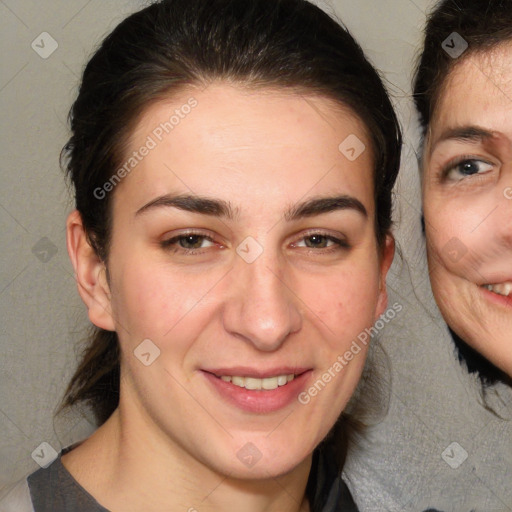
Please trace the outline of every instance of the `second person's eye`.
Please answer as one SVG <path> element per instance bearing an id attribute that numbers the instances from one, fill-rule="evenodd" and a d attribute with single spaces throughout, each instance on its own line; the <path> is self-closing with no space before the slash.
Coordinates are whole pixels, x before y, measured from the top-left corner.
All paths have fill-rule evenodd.
<path id="1" fill-rule="evenodd" d="M 466 177 L 479 174 L 484 174 L 492 170 L 493 164 L 482 160 L 474 159 L 464 159 L 449 163 L 443 172 L 443 174 L 447 179 L 455 181 L 463 179 Z"/>

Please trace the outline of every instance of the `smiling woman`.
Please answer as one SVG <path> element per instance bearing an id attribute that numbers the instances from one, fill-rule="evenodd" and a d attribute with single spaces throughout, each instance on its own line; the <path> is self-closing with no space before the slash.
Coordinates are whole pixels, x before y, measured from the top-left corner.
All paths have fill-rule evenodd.
<path id="1" fill-rule="evenodd" d="M 387 302 L 385 278 L 395 252 L 391 227 L 391 191 L 398 171 L 401 138 L 397 120 L 379 77 L 348 32 L 315 6 L 302 0 L 163 0 L 127 18 L 109 35 L 85 68 L 78 98 L 71 111 L 72 136 L 65 149 L 67 169 L 76 193 L 76 207 L 67 220 L 67 244 L 81 296 L 96 330 L 67 391 L 65 406 L 87 401 L 95 412 L 99 427 L 91 437 L 65 450 L 53 464 L 27 477 L 32 503 L 26 510 L 137 511 L 185 510 L 318 511 L 356 510 L 347 488 L 339 478 L 346 439 L 340 435 L 344 409 L 357 384 L 365 363 L 366 343 L 336 374 L 327 371 L 384 312 Z M 320 380 L 326 384 L 305 403 L 298 398 Z M 124 164 L 136 158 L 129 173 Z"/>
<path id="2" fill-rule="evenodd" d="M 426 27 L 425 47 L 417 71 L 414 96 L 425 132 L 423 159 L 423 204 L 430 275 L 436 301 L 450 329 L 462 360 L 466 362 L 470 371 L 477 372 L 486 384 L 500 380 L 511 384 L 512 364 L 512 206 L 507 190 L 512 182 L 512 24 L 512 2 L 503 0 L 482 2 L 474 0 L 445 0 L 436 7 Z"/>

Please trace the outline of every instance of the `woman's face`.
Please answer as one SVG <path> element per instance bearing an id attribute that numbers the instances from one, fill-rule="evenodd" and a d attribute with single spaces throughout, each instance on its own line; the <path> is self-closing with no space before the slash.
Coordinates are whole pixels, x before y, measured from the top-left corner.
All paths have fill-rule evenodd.
<path id="1" fill-rule="evenodd" d="M 506 43 L 490 53 L 471 55 L 455 67 L 447 79 L 433 118 L 425 149 L 423 184 L 423 198 L 430 276 L 435 298 L 446 321 L 459 336 L 498 367 L 512 376 L 512 44 Z"/>
<path id="2" fill-rule="evenodd" d="M 246 91 L 222 83 L 184 93 L 170 101 L 156 103 L 146 110 L 133 134 L 126 155 L 140 160 L 115 188 L 113 200 L 113 232 L 109 258 L 111 321 L 103 320 L 103 326 L 118 331 L 122 352 L 121 406 L 124 416 L 146 439 L 159 437 L 170 453 L 192 458 L 219 472 L 245 478 L 266 477 L 285 473 L 304 461 L 331 428 L 353 392 L 362 370 L 367 346 L 359 342 L 360 352 L 344 364 L 336 365 L 361 333 L 377 319 L 386 306 L 385 275 L 394 251 L 389 241 L 383 257 L 375 243 L 371 145 L 359 119 L 325 99 L 305 98 L 288 92 Z"/>

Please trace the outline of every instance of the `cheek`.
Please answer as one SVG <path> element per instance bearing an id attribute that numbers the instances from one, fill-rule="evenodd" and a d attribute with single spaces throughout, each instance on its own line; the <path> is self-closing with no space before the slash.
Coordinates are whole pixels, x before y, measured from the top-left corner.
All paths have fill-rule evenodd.
<path id="1" fill-rule="evenodd" d="M 486 197 L 479 197 L 472 195 L 448 197 L 444 194 L 437 194 L 433 193 L 425 194 L 424 203 L 425 226 L 427 241 L 427 247 L 432 266 L 431 271 L 434 276 L 443 269 L 451 273 L 466 277 L 470 277 L 475 274 L 487 250 L 494 244 L 495 236 L 495 222 L 485 222 L 495 207 Z"/>
<path id="2" fill-rule="evenodd" d="M 113 265 L 112 307 L 119 326 L 118 333 L 125 346 L 131 348 L 147 338 L 164 348 L 171 339 L 175 350 L 180 344 L 185 351 L 188 341 L 197 338 L 208 325 L 222 319 L 216 318 L 217 312 L 221 314 L 223 302 L 237 291 L 236 282 L 222 280 L 226 269 L 213 269 L 196 273 L 179 270 L 151 260 L 147 255 L 139 259 L 135 254 L 130 257 L 117 260 L 117 265 Z M 337 346 L 343 342 L 349 342 L 374 322 L 379 290 L 378 260 L 370 250 L 366 249 L 350 259 L 341 267 L 334 267 L 330 270 L 325 269 L 321 272 L 304 269 L 290 270 L 285 280 L 290 291 L 283 300 L 289 300 L 302 312 L 305 322 L 314 324 L 325 340 L 332 340 L 328 345 Z M 235 292 L 230 293 L 231 287 L 235 286 Z"/>
<path id="3" fill-rule="evenodd" d="M 379 287 L 378 271 L 377 262 L 370 264 L 358 266 L 325 276 L 321 283 L 310 276 L 304 276 L 301 287 L 303 291 L 301 295 L 305 298 L 304 302 L 309 305 L 322 323 L 332 332 L 330 337 L 335 345 L 343 341 L 350 341 L 366 328 L 372 325 L 374 321 L 378 297 Z"/>
<path id="4" fill-rule="evenodd" d="M 201 300 L 212 286 L 212 277 L 190 276 L 162 266 L 158 264 L 151 264 L 146 261 L 145 265 L 139 265 L 135 262 L 124 265 L 124 271 L 119 273 L 116 280 L 118 286 L 114 288 L 113 299 L 113 308 L 116 319 L 119 323 L 121 328 L 119 332 L 121 339 L 127 335 L 135 342 L 140 339 L 150 338 L 155 340 L 163 340 L 168 336 L 172 336 L 172 332 L 181 321 L 193 311 L 201 309 Z"/>

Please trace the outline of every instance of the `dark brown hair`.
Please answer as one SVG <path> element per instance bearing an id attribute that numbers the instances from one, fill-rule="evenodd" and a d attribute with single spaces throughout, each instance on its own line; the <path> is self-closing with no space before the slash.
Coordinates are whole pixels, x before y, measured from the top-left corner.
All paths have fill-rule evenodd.
<path id="1" fill-rule="evenodd" d="M 330 98 L 355 112 L 365 125 L 371 142 L 374 159 L 374 192 L 376 208 L 375 227 L 377 239 L 381 248 L 391 225 L 392 189 L 399 169 L 401 134 L 395 113 L 379 76 L 349 33 L 319 8 L 304 0 L 164 0 L 152 4 L 122 21 L 102 43 L 85 67 L 78 96 L 70 111 L 71 137 L 61 153 L 67 159 L 66 169 L 75 191 L 76 204 L 92 247 L 104 262 L 108 261 L 111 224 L 111 193 L 100 199 L 94 192 L 109 180 L 122 163 L 126 143 L 141 114 L 151 103 L 170 96 L 186 86 L 204 86 L 215 80 L 225 80 L 248 87 L 273 87 Z M 104 423 L 117 406 L 119 398 L 119 351 L 116 333 L 94 328 L 77 370 L 72 378 L 63 401 L 62 408 L 83 402 L 90 404 L 99 425 Z"/>
<path id="2" fill-rule="evenodd" d="M 499 45 L 512 40 L 512 0 L 444 0 L 437 4 L 428 19 L 425 29 L 424 46 L 417 65 L 413 88 L 413 96 L 423 130 L 424 137 L 443 91 L 443 87 L 454 68 L 465 59 L 474 54 L 490 51 Z M 450 328 L 450 333 L 455 345 L 459 361 L 467 366 L 469 372 L 477 374 L 485 387 L 498 381 L 511 385 L 511 378 L 468 345 L 454 332 Z M 458 58 L 453 58 L 443 47 L 443 43 L 455 32 L 469 45 Z M 425 226 L 423 221 L 423 231 Z"/>
<path id="3" fill-rule="evenodd" d="M 437 4 L 429 16 L 425 29 L 424 46 L 417 67 L 413 87 L 413 98 L 425 133 L 442 92 L 443 86 L 454 67 L 469 56 L 477 52 L 484 52 L 492 49 L 502 43 L 512 39 L 512 0 L 444 0 Z M 443 47 L 443 43 L 455 32 L 468 44 L 468 48 L 457 58 L 453 58 Z"/>

